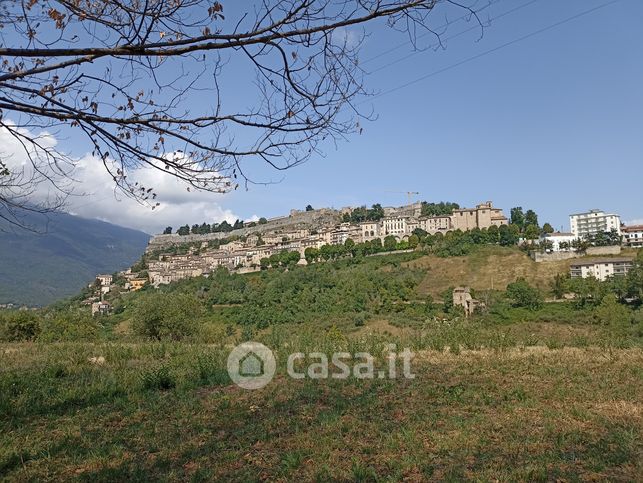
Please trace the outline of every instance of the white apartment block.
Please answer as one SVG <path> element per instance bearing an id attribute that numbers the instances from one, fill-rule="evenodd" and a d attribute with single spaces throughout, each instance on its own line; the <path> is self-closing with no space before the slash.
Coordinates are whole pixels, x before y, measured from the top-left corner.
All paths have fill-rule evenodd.
<path id="1" fill-rule="evenodd" d="M 541 243 L 547 241 L 552 243 L 551 252 L 567 251 L 571 251 L 571 243 L 578 238 L 578 237 L 571 233 L 555 232 L 553 233 L 548 233 L 541 235 L 539 240 Z M 561 248 L 561 244 L 567 244 L 565 248 Z"/>
<path id="2" fill-rule="evenodd" d="M 381 222 L 383 234 L 384 236 L 393 235 L 402 236 L 408 234 L 407 228 L 408 218 L 406 217 L 386 217 L 388 218 L 383 218 Z"/>
<path id="3" fill-rule="evenodd" d="M 635 225 L 631 226 L 623 227 L 623 238 L 624 242 L 627 246 L 635 248 L 639 248 L 643 247 L 643 225 Z"/>
<path id="4" fill-rule="evenodd" d="M 608 277 L 615 276 L 625 276 L 633 266 L 633 258 L 603 258 L 601 259 L 589 259 L 574 261 L 570 266 L 570 274 L 572 278 L 583 278 L 594 277 L 601 281 L 605 281 Z"/>
<path id="5" fill-rule="evenodd" d="M 581 237 L 595 234 L 603 232 L 610 232 L 613 228 L 619 235 L 621 234 L 620 221 L 619 215 L 613 214 L 607 214 L 600 210 L 595 209 L 588 212 L 575 214 L 570 215 L 570 224 L 571 232 L 577 237 Z"/>

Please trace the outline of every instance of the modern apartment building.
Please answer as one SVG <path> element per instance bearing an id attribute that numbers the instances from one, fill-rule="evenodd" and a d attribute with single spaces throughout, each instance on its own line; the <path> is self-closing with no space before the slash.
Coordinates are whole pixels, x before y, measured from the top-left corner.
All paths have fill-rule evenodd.
<path id="1" fill-rule="evenodd" d="M 623 240 L 626 245 L 630 247 L 639 248 L 643 247 L 643 225 L 633 225 L 622 228 Z"/>
<path id="2" fill-rule="evenodd" d="M 595 234 L 603 232 L 610 232 L 613 228 L 619 235 L 621 234 L 620 221 L 619 215 L 613 214 L 607 214 L 601 210 L 594 209 L 587 212 L 574 214 L 570 215 L 570 224 L 571 232 L 577 237 L 581 237 Z"/>
<path id="3" fill-rule="evenodd" d="M 617 258 L 581 259 L 570 264 L 570 274 L 572 278 L 583 278 L 594 277 L 601 281 L 605 281 L 608 277 L 615 276 L 625 276 L 633 266 L 633 258 L 620 257 Z"/>

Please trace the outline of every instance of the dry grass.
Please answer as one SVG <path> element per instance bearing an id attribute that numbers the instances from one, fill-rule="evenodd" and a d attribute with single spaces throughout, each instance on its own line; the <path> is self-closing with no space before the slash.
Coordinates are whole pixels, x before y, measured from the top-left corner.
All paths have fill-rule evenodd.
<path id="1" fill-rule="evenodd" d="M 559 273 L 568 273 L 570 264 L 570 260 L 536 263 L 525 253 L 514 248 L 492 247 L 482 247 L 468 256 L 443 258 L 432 256 L 423 257 L 407 263 L 409 267 L 425 269 L 427 273 L 417 290 L 423 294 L 438 295 L 449 287 L 462 285 L 469 286 L 477 290 L 504 290 L 508 284 L 523 276 L 531 284 L 543 289 L 547 289 L 552 278 Z"/>
<path id="2" fill-rule="evenodd" d="M 506 350 L 462 350 L 459 354 L 424 350 L 412 364 L 415 380 L 293 380 L 280 373 L 272 383 L 260 390 L 246 391 L 228 383 L 194 383 L 196 362 L 208 354 L 209 347 L 181 345 L 39 345 L 22 344 L 17 351 L 5 352 L 0 370 L 6 413 L 0 413 L 0 476 L 14 480 L 75 480 L 98 481 L 128 480 L 211 481 L 573 481 L 582 480 L 641 481 L 643 431 L 641 426 L 643 351 L 636 349 L 567 348 L 550 350 L 545 347 L 510 348 Z M 178 384 L 169 390 L 142 389 L 136 374 L 159 364 L 167 366 Z M 106 354 L 107 363 L 100 367 L 87 362 L 88 355 Z M 42 391 L 42 400 L 22 391 Z"/>

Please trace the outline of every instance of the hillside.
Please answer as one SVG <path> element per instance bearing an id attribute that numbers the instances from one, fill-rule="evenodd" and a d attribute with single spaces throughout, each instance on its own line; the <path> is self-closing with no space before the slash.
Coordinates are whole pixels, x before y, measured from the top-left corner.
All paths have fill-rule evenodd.
<path id="1" fill-rule="evenodd" d="M 81 218 L 63 213 L 50 215 L 46 234 L 37 234 L 27 231 L 11 231 L 0 225 L 0 302 L 33 305 L 46 305 L 58 299 L 75 294 L 98 273 L 104 272 L 111 273 L 129 266 L 138 259 L 145 249 L 149 236 L 145 233 L 100 221 Z M 27 222 L 39 223 L 43 221 L 34 219 Z"/>
<path id="2" fill-rule="evenodd" d="M 504 290 L 508 284 L 520 277 L 524 278 L 531 284 L 546 290 L 554 276 L 559 273 L 568 273 L 571 260 L 536 263 L 528 255 L 516 248 L 486 246 L 479 249 L 466 256 L 442 258 L 435 256 L 427 256 L 408 262 L 407 267 L 425 270 L 426 275 L 418 287 L 418 292 L 424 294 L 438 295 L 451 286 L 466 285 L 478 290 L 486 290 L 491 289 Z"/>

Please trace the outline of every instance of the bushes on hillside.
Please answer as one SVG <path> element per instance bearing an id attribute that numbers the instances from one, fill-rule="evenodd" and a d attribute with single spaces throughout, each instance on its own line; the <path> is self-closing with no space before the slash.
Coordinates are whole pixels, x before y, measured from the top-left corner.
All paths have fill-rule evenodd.
<path id="1" fill-rule="evenodd" d="M 41 329 L 38 315 L 31 311 L 8 311 L 0 314 L 0 340 L 10 342 L 28 341 L 35 340 L 40 333 Z"/>
<path id="2" fill-rule="evenodd" d="M 12 311 L 0 314 L 0 340 L 9 342 L 32 341 L 36 340 L 45 342 L 62 341 L 83 341 L 94 340 L 99 334 L 99 326 L 86 309 L 59 309 L 43 313 L 43 311 Z"/>
<path id="3" fill-rule="evenodd" d="M 99 336 L 100 327 L 96 320 L 91 316 L 88 310 L 78 309 L 74 310 L 67 310 L 48 314 L 42 318 L 40 322 L 41 330 L 38 340 L 47 342 L 60 341 L 87 341 L 94 340 Z"/>
<path id="4" fill-rule="evenodd" d="M 541 293 L 537 288 L 533 287 L 523 278 L 519 278 L 516 282 L 509 284 L 506 291 L 507 297 L 511 300 L 514 307 L 523 307 L 532 310 L 536 310 L 540 308 L 543 302 Z"/>
<path id="5" fill-rule="evenodd" d="M 599 306 L 595 310 L 593 316 L 595 322 L 605 325 L 617 325 L 624 326 L 630 324 L 633 319 L 633 312 L 623 305 L 619 304 L 616 297 L 610 293 L 608 295 L 604 296 Z"/>
<path id="6" fill-rule="evenodd" d="M 197 321 L 203 314 L 203 308 L 201 304 L 194 296 L 181 293 L 150 292 L 141 298 L 133 311 L 132 326 L 136 333 L 145 337 L 156 340 L 180 340 L 195 333 L 198 326 Z"/>

